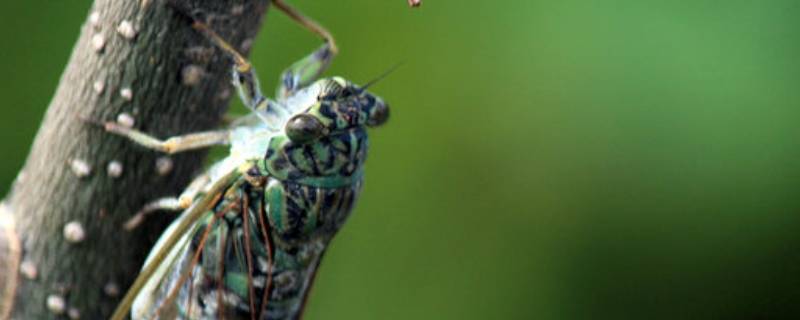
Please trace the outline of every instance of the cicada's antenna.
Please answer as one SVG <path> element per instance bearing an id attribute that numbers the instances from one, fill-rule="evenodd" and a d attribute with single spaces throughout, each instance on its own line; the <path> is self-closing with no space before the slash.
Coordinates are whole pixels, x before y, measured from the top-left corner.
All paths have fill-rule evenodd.
<path id="1" fill-rule="evenodd" d="M 382 80 L 395 71 L 401 66 L 405 63 L 403 62 L 399 62 L 385 71 L 383 73 L 369 81 L 364 85 L 357 90 L 363 92 L 371 86 Z"/>

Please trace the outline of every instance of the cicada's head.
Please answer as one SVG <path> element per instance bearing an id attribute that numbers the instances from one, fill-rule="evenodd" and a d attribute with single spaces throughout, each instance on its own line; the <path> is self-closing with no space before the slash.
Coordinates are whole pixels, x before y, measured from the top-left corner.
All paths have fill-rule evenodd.
<path id="1" fill-rule="evenodd" d="M 382 99 L 339 77 L 318 80 L 285 101 L 293 113 L 285 122 L 282 134 L 272 138 L 265 159 L 265 167 L 273 177 L 302 184 L 331 187 L 348 185 L 360 178 L 361 169 L 366 158 L 368 143 L 366 128 L 378 126 L 386 122 L 389 115 L 389 109 Z"/>
<path id="2" fill-rule="evenodd" d="M 388 119 L 389 113 L 388 105 L 380 98 L 340 77 L 320 79 L 309 88 L 316 91 L 317 101 L 307 109 L 294 115 L 286 122 L 285 131 L 287 137 L 296 143 L 309 143 L 326 136 L 333 135 L 352 129 L 365 126 L 372 127 L 381 125 Z"/>

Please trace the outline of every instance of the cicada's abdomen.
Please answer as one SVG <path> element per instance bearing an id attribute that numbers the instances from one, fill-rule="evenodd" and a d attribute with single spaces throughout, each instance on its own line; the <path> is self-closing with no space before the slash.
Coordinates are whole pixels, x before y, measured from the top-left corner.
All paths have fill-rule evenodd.
<path id="1" fill-rule="evenodd" d="M 350 185 L 337 188 L 323 188 L 270 179 L 265 191 L 269 222 L 274 233 L 273 237 L 276 245 L 287 247 L 299 246 L 306 242 L 312 241 L 316 239 L 330 239 L 343 225 L 358 196 L 361 185 L 360 180 Z"/>
<path id="2" fill-rule="evenodd" d="M 230 215 L 214 228 L 204 246 L 201 262 L 195 269 L 193 302 L 197 311 L 191 318 L 215 317 L 221 312 L 218 308 L 218 293 L 223 292 L 222 307 L 227 319 L 251 319 L 251 312 L 258 319 L 293 319 L 299 316 L 318 265 L 328 243 L 345 221 L 358 195 L 361 183 L 339 188 L 317 188 L 269 178 L 266 189 L 249 192 L 248 223 L 245 229 L 245 215 Z M 250 284 L 254 294 L 253 304 L 255 311 L 250 308 Z M 250 251 L 246 250 L 246 237 L 250 237 Z M 247 254 L 253 267 L 248 267 Z M 188 287 L 182 290 L 187 298 Z"/>
<path id="3" fill-rule="evenodd" d="M 208 216 L 207 221 L 195 230 L 189 250 L 182 257 L 182 265 L 189 266 L 197 249 L 202 251 L 189 279 L 182 285 L 171 308 L 162 308 L 161 318 L 173 314 L 190 319 L 215 319 L 221 314 L 227 319 L 293 319 L 299 316 L 321 258 L 328 243 L 345 222 L 360 192 L 361 180 L 336 188 L 324 188 L 267 178 L 266 186 L 257 188 L 245 183 L 240 189 L 234 203 L 229 199 L 221 201 Z M 166 298 L 189 268 L 176 268 L 171 276 L 165 278 L 170 284 L 163 286 L 166 290 L 160 294 L 159 303 L 167 303 Z M 250 291 L 253 294 L 251 309 Z M 210 219 L 216 214 L 219 219 Z M 245 207 L 247 214 L 241 214 Z"/>
<path id="4" fill-rule="evenodd" d="M 337 188 L 323 188 L 307 186 L 273 179 L 268 184 L 265 190 L 265 194 L 269 223 L 274 233 L 271 236 L 274 252 L 273 265 L 274 269 L 269 272 L 262 266 L 255 276 L 263 279 L 272 274 L 272 281 L 267 308 L 268 312 L 268 319 L 293 319 L 299 316 L 321 258 L 328 243 L 345 222 L 360 191 L 361 185 L 360 181 L 348 186 Z"/>

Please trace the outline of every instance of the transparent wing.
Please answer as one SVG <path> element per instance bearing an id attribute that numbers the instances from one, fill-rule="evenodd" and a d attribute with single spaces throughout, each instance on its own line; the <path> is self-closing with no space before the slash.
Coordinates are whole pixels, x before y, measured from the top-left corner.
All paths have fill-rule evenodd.
<path id="1" fill-rule="evenodd" d="M 227 190 L 224 197 L 196 223 L 192 231 L 182 236 L 140 292 L 133 304 L 133 319 L 172 319 L 176 318 L 199 319 L 221 318 L 230 319 L 255 319 L 260 310 L 256 310 L 257 298 L 262 296 L 263 280 L 257 283 L 254 278 L 256 256 L 268 255 L 255 229 L 264 225 L 255 226 L 254 217 L 261 203 L 253 200 L 241 185 L 236 183 Z M 164 236 L 168 238 L 175 230 L 171 227 Z"/>
<path id="2" fill-rule="evenodd" d="M 188 247 L 191 243 L 191 235 L 197 231 L 199 221 L 208 216 L 210 208 L 221 196 L 228 187 L 242 175 L 238 170 L 233 170 L 215 181 L 204 196 L 188 209 L 173 223 L 159 240 L 152 251 L 139 275 L 129 289 L 112 316 L 111 320 L 122 320 L 126 318 L 134 302 L 140 295 L 146 300 L 141 300 L 141 308 L 136 310 L 145 310 L 148 306 L 152 307 L 152 302 L 147 302 L 147 297 L 157 297 L 154 293 L 170 280 L 167 276 L 171 270 L 175 271 L 176 267 L 183 267 L 178 264 L 183 256 L 189 253 Z M 132 314 L 134 319 L 138 319 L 136 314 Z"/>
<path id="3" fill-rule="evenodd" d="M 178 299 L 172 303 L 167 301 L 175 286 L 179 285 L 182 275 L 192 271 L 192 259 L 196 252 L 191 248 L 192 236 L 200 230 L 200 225 L 196 223 L 190 232 L 176 235 L 175 230 L 188 215 L 181 215 L 165 232 L 157 243 L 146 261 L 145 266 L 154 261 L 154 257 L 164 246 L 167 239 L 174 235 L 180 237 L 178 241 L 169 251 L 166 257 L 158 263 L 154 273 L 149 278 L 133 301 L 131 319 L 154 319 L 159 315 L 163 318 L 175 318 L 170 315 L 176 315 L 178 311 L 175 307 L 182 302 Z M 208 210 L 201 220 L 205 220 L 212 212 Z"/>

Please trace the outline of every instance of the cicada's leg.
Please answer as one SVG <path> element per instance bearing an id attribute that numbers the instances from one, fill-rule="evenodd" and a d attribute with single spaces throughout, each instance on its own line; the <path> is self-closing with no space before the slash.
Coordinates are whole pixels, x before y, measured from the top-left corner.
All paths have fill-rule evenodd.
<path id="1" fill-rule="evenodd" d="M 169 211 L 177 211 L 189 208 L 205 186 L 210 182 L 210 178 L 208 174 L 202 174 L 193 180 L 185 190 L 181 194 L 178 198 L 170 197 L 158 199 L 147 204 L 133 216 L 125 222 L 124 229 L 129 231 L 133 230 L 143 223 L 148 215 L 156 211 L 162 210 Z"/>
<path id="2" fill-rule="evenodd" d="M 212 181 L 208 173 L 204 173 L 193 180 L 181 194 L 178 199 L 178 204 L 181 209 L 185 209 L 191 206 L 191 205 L 203 189 L 205 187 Z"/>
<path id="3" fill-rule="evenodd" d="M 275 6 L 300 25 L 323 38 L 326 42 L 322 47 L 306 58 L 294 64 L 285 71 L 281 78 L 281 85 L 278 91 L 278 97 L 285 98 L 293 92 L 313 82 L 327 68 L 332 58 L 338 51 L 335 41 L 330 32 L 316 22 L 282 0 L 272 0 Z M 252 63 L 248 60 L 231 45 L 204 23 L 195 20 L 193 27 L 207 36 L 220 48 L 232 57 L 234 61 L 233 80 L 245 105 L 255 111 L 265 112 L 269 106 L 259 87 L 259 81 Z"/>
<path id="4" fill-rule="evenodd" d="M 292 65 L 283 72 L 279 81 L 280 84 L 276 95 L 281 99 L 288 97 L 294 92 L 310 84 L 318 78 L 325 70 L 329 66 L 332 59 L 338 52 L 338 48 L 334 39 L 330 32 L 312 19 L 304 15 L 298 10 L 281 0 L 273 0 L 275 6 L 305 28 L 322 37 L 325 42 L 321 47 L 308 56 Z"/>
<path id="5" fill-rule="evenodd" d="M 217 145 L 224 145 L 229 143 L 229 131 L 223 130 L 201 132 L 171 137 L 165 140 L 161 140 L 145 133 L 119 124 L 114 122 L 107 122 L 103 124 L 106 131 L 112 133 L 125 137 L 147 148 L 163 152 L 168 154 L 172 154 L 190 150 L 205 148 Z"/>
<path id="6" fill-rule="evenodd" d="M 284 2 L 284 0 L 272 0 L 275 6 L 296 22 L 303 26 L 305 28 L 323 38 L 329 45 L 331 50 L 334 54 L 338 52 L 338 48 L 333 37 L 330 32 L 315 21 L 301 13 L 300 11 Z"/>
<path id="7" fill-rule="evenodd" d="M 276 94 L 280 99 L 284 99 L 290 96 L 296 91 L 305 87 L 317 80 L 322 73 L 326 70 L 335 54 L 327 42 L 315 51 L 301 60 L 296 62 L 286 69 L 281 75 L 278 88 Z"/>
<path id="8" fill-rule="evenodd" d="M 178 198 L 167 197 L 165 198 L 158 199 L 147 204 L 132 217 L 127 220 L 123 226 L 125 230 L 131 231 L 135 229 L 143 223 L 147 215 L 158 210 L 177 211 L 181 209 L 180 207 Z"/>
<path id="9" fill-rule="evenodd" d="M 205 35 L 216 45 L 232 57 L 234 62 L 233 73 L 233 82 L 245 106 L 254 111 L 267 108 L 266 97 L 264 97 L 260 89 L 259 81 L 252 63 L 249 61 L 230 44 L 215 32 L 206 24 L 199 21 L 194 21 L 192 27 Z"/>

